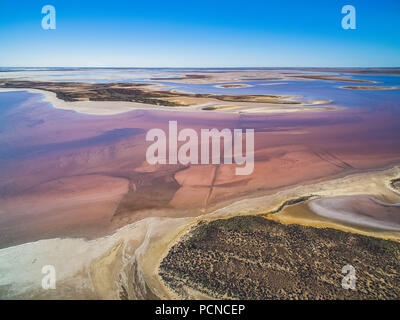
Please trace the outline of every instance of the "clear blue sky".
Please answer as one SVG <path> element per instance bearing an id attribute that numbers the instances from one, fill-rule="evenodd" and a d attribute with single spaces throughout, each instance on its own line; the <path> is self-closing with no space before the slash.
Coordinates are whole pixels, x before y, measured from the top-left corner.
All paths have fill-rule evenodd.
<path id="1" fill-rule="evenodd" d="M 394 0 L 278 0 L 244 0 L 240 1 L 210 0 L 164 0 L 94 1 L 24 0 L 20 1 L 0 0 L 0 66 L 57 66 L 150 67 L 234 67 L 247 66 L 251 67 L 306 66 L 349 66 L 369 67 L 373 66 L 400 67 L 400 0 Z M 352 4 L 357 10 L 357 30 L 343 30 L 341 26 L 341 7 L 346 4 Z M 51 3 L 56 9 L 57 30 L 42 30 L 41 25 L 42 16 L 41 7 Z"/>

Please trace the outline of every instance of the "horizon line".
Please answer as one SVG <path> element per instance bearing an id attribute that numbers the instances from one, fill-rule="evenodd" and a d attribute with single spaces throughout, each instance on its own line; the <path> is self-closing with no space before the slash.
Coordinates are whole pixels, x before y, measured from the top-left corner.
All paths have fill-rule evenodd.
<path id="1" fill-rule="evenodd" d="M 92 69 L 96 68 L 103 69 L 160 69 L 259 69 L 263 68 L 270 69 L 289 68 L 298 69 L 304 68 L 315 69 L 319 69 L 323 68 L 330 69 L 371 69 L 375 68 L 384 69 L 400 69 L 400 66 L 349 66 L 297 66 L 238 66 L 204 67 L 194 67 L 188 66 L 184 67 L 172 66 L 160 66 L 156 67 L 142 66 L 128 66 L 124 67 L 110 66 L 0 66 L 0 69 L 15 68 L 48 68 L 46 69 L 55 68 L 86 69 Z"/>

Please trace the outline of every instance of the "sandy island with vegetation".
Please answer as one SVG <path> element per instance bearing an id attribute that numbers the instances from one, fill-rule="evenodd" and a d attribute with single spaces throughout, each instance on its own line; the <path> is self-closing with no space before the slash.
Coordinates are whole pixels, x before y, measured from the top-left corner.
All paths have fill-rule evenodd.
<path id="1" fill-rule="evenodd" d="M 49 102 L 56 108 L 75 111 L 81 113 L 96 115 L 110 115 L 122 113 L 134 110 L 160 110 L 186 112 L 215 111 L 234 113 L 276 113 L 299 112 L 317 112 L 343 110 L 344 107 L 326 104 L 332 101 L 326 100 L 304 101 L 294 100 L 298 96 L 276 95 L 231 95 L 209 94 L 197 94 L 182 92 L 175 90 L 165 90 L 163 86 L 151 84 L 111 84 L 69 83 L 54 82 L 50 83 L 44 82 L 14 81 L 0 82 L 0 92 L 15 91 L 20 90 L 43 94 L 44 101 Z M 229 109 L 225 106 L 229 102 Z"/>

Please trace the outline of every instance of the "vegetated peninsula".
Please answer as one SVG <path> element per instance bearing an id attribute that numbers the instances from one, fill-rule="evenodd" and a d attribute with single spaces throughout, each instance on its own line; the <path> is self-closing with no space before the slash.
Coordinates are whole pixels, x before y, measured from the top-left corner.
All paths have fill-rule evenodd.
<path id="1" fill-rule="evenodd" d="M 139 83 L 98 83 L 76 82 L 58 82 L 6 80 L 0 82 L 0 88 L 29 88 L 55 92 L 58 98 L 68 102 L 79 101 L 126 101 L 165 106 L 186 106 L 198 102 L 203 102 L 208 99 L 212 99 L 221 101 L 238 102 L 272 103 L 277 104 L 301 104 L 301 101 L 289 100 L 292 96 L 282 95 L 231 95 L 209 94 L 199 94 L 187 93 L 170 90 L 160 90 L 158 85 Z"/>
<path id="2" fill-rule="evenodd" d="M 231 218 L 200 222 L 185 236 L 173 246 L 160 265 L 160 275 L 166 286 L 182 298 L 190 298 L 203 295 L 213 298 L 244 299 L 400 299 L 398 271 L 400 267 L 400 243 L 328 228 L 317 228 L 293 224 L 287 225 L 269 220 L 261 216 L 238 216 Z M 356 290 L 346 290 L 342 288 L 342 268 L 348 264 L 354 266 L 357 272 Z"/>

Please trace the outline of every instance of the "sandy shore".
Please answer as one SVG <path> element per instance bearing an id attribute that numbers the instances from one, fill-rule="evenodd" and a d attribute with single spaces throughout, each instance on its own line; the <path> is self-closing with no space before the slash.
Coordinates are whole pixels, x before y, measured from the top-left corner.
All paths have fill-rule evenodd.
<path id="1" fill-rule="evenodd" d="M 33 89 L 4 89 L 0 88 L 0 92 L 26 91 L 43 95 L 43 101 L 51 103 L 54 108 L 75 111 L 79 113 L 94 115 L 111 115 L 123 113 L 135 110 L 162 110 L 185 111 L 189 111 L 184 107 L 159 107 L 152 105 L 142 103 L 134 102 L 105 101 L 81 101 L 67 102 L 57 98 L 55 93 L 43 90 Z"/>

